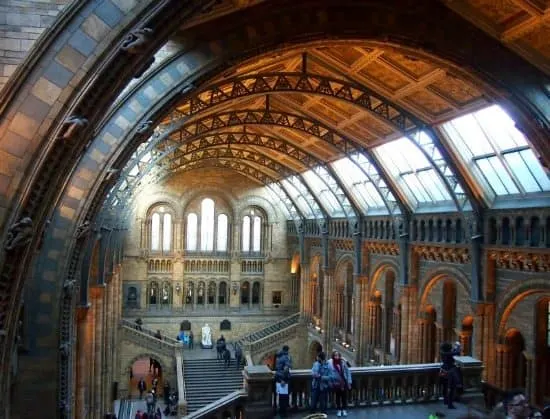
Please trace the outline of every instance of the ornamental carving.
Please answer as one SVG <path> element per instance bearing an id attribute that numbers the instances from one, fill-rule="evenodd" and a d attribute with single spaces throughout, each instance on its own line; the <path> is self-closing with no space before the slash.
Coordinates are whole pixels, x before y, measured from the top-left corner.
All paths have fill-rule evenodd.
<path id="1" fill-rule="evenodd" d="M 332 243 L 337 250 L 352 251 L 354 250 L 354 245 L 353 240 L 333 240 Z"/>
<path id="2" fill-rule="evenodd" d="M 75 137 L 78 133 L 80 131 L 85 128 L 88 124 L 88 119 L 78 116 L 74 115 L 67 118 L 63 123 L 63 127 L 64 131 L 59 138 L 63 140 L 69 140 Z"/>
<path id="3" fill-rule="evenodd" d="M 470 257 L 468 248 L 464 247 L 450 247 L 428 246 L 414 246 L 414 253 L 418 255 L 420 259 L 430 261 L 465 264 L 470 262 Z"/>
<path id="4" fill-rule="evenodd" d="M 151 37 L 153 33 L 153 30 L 149 28 L 144 28 L 131 31 L 130 33 L 122 43 L 121 45 L 121 49 L 126 52 L 136 55 L 144 53 L 146 45 L 150 42 Z"/>
<path id="5" fill-rule="evenodd" d="M 33 223 L 30 217 L 23 217 L 17 222 L 13 224 L 10 228 L 5 242 L 4 247 L 6 251 L 12 251 L 19 248 L 26 246 L 30 243 L 34 234 L 34 230 Z"/>
<path id="6" fill-rule="evenodd" d="M 399 248 L 396 242 L 367 242 L 365 245 L 369 253 L 390 255 L 394 256 L 399 254 Z"/>
<path id="7" fill-rule="evenodd" d="M 546 253 L 519 252 L 507 251 L 500 251 L 496 250 L 494 251 L 490 251 L 489 256 L 490 259 L 495 261 L 496 268 L 501 269 L 516 270 L 530 272 L 550 272 L 550 254 Z"/>

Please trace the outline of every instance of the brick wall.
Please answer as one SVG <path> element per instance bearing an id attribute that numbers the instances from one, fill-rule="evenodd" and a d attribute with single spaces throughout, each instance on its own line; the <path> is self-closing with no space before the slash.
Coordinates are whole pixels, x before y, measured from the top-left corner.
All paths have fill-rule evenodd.
<path id="1" fill-rule="evenodd" d="M 27 55 L 33 44 L 46 28 L 50 27 L 59 13 L 71 0 L 0 0 L 0 92 L 17 67 Z"/>

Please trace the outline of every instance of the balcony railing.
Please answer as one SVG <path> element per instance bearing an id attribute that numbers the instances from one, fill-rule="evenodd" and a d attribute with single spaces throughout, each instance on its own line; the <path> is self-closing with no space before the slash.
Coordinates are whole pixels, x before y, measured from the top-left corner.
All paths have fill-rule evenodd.
<path id="1" fill-rule="evenodd" d="M 136 323 L 125 320 L 121 320 L 120 325 L 124 338 L 141 346 L 163 354 L 169 356 L 173 356 L 176 349 L 181 348 L 181 342 L 167 336 L 162 336 L 162 339 L 155 338 L 155 332 L 141 327 L 139 329 Z"/>
<path id="2" fill-rule="evenodd" d="M 435 364 L 421 364 L 378 367 L 367 367 L 351 368 L 353 383 L 348 395 L 348 405 L 350 409 L 377 406 L 414 404 L 438 400 L 442 398 L 442 389 L 439 378 L 440 363 Z M 265 365 L 245 367 L 245 390 L 233 393 L 195 412 L 186 418 L 198 419 L 245 418 L 268 417 L 276 410 L 276 397 L 274 391 L 273 374 Z M 290 392 L 290 412 L 308 411 L 310 406 L 311 370 L 292 370 L 289 386 Z M 480 362 L 470 357 L 458 357 L 457 362 L 461 367 L 464 380 L 464 393 L 460 399 L 470 403 L 473 399 L 482 399 L 481 388 L 481 373 L 483 368 Z M 331 396 L 328 405 L 334 407 L 334 401 Z M 249 396 L 253 394 L 253 401 Z"/>

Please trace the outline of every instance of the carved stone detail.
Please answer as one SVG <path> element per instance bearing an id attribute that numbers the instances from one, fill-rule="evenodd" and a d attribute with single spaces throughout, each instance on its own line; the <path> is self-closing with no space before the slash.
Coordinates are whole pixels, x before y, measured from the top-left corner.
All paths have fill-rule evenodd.
<path id="1" fill-rule="evenodd" d="M 368 242 L 364 245 L 370 253 L 383 254 L 390 255 L 394 256 L 399 254 L 399 246 L 394 242 Z"/>
<path id="2" fill-rule="evenodd" d="M 10 227 L 4 247 L 5 251 L 12 251 L 25 246 L 30 243 L 34 234 L 34 230 L 33 223 L 30 217 L 24 217 Z"/>
<path id="3" fill-rule="evenodd" d="M 420 259 L 431 261 L 435 261 L 451 263 L 458 263 L 462 264 L 471 262 L 468 248 L 464 247 L 454 247 L 432 246 L 414 246 L 414 253 L 418 255 Z"/>
<path id="4" fill-rule="evenodd" d="M 64 133 L 60 135 L 59 139 L 65 140 L 69 140 L 75 137 L 77 133 L 88 125 L 88 119 L 78 116 L 74 115 L 67 118 L 63 123 Z"/>
<path id="5" fill-rule="evenodd" d="M 91 225 L 90 221 L 84 221 L 83 223 L 78 226 L 75 235 L 75 239 L 79 240 L 85 238 L 89 233 L 91 229 Z"/>
<path id="6" fill-rule="evenodd" d="M 147 136 L 149 136 L 153 128 L 152 125 L 153 125 L 153 121 L 149 120 L 148 121 L 142 122 L 137 128 L 136 133 L 140 135 Z"/>
<path id="7" fill-rule="evenodd" d="M 135 55 L 144 54 L 146 45 L 150 42 L 151 37 L 153 33 L 153 30 L 149 28 L 142 28 L 131 31 L 130 33 L 122 43 L 120 48 L 124 51 Z"/>
<path id="8" fill-rule="evenodd" d="M 350 240 L 333 240 L 333 244 L 336 250 L 354 251 L 354 245 L 353 240 L 349 239 Z"/>
<path id="9" fill-rule="evenodd" d="M 63 290 L 66 296 L 71 296 L 76 286 L 76 280 L 66 280 L 63 286 Z"/>
<path id="10" fill-rule="evenodd" d="M 530 272 L 550 272 L 550 254 L 546 253 L 522 252 L 515 252 L 503 250 L 494 250 L 489 252 L 489 259 L 494 260 L 497 269 L 503 269 L 516 270 Z"/>
<path id="11" fill-rule="evenodd" d="M 66 359 L 69 357 L 70 353 L 70 343 L 66 342 L 63 342 L 59 347 L 59 351 L 62 358 L 62 359 Z"/>

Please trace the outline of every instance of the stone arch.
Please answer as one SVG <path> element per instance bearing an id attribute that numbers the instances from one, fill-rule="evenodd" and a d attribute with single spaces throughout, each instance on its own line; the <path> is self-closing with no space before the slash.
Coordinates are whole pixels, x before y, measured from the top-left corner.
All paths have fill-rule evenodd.
<path id="1" fill-rule="evenodd" d="M 181 205 L 178 200 L 177 197 L 167 192 L 157 192 L 150 195 L 145 195 L 144 200 L 139 202 L 139 206 L 136 211 L 136 216 L 146 219 L 150 217 L 150 213 L 153 208 L 164 205 L 168 207 L 173 213 L 175 218 L 180 218 L 182 214 Z"/>
<path id="2" fill-rule="evenodd" d="M 230 222 L 234 220 L 237 213 L 236 209 L 238 206 L 238 201 L 223 189 L 214 187 L 207 187 L 209 188 L 198 190 L 193 190 L 182 193 L 180 200 L 183 202 L 182 211 L 182 217 L 193 211 L 190 210 L 190 205 L 194 204 L 201 201 L 205 198 L 212 198 L 215 202 L 218 200 L 222 201 L 223 205 L 230 212 L 227 214 Z"/>
<path id="3" fill-rule="evenodd" d="M 425 276 L 427 279 L 422 286 L 419 293 L 420 297 L 419 311 L 425 308 L 428 297 L 434 286 L 441 280 L 447 278 L 454 279 L 461 286 L 468 296 L 472 295 L 469 280 L 463 272 L 455 268 L 449 267 L 438 267 L 427 272 Z M 470 303 L 469 305 L 469 312 L 473 311 Z"/>
<path id="4" fill-rule="evenodd" d="M 517 303 L 529 295 L 536 294 L 550 294 L 550 281 L 541 277 L 516 282 L 505 290 L 502 298 L 499 298 L 500 303 L 497 303 L 496 322 L 498 329 L 498 336 L 504 336 L 506 329 L 505 329 L 507 322 Z"/>
<path id="5" fill-rule="evenodd" d="M 251 196 L 247 196 L 246 200 L 240 201 L 239 200 L 235 211 L 237 214 L 241 214 L 245 208 L 250 206 L 259 208 L 264 213 L 267 218 L 266 221 L 268 222 L 272 222 L 281 218 L 280 210 L 275 208 L 271 202 L 264 198 L 256 195 Z"/>
<path id="6" fill-rule="evenodd" d="M 371 272 L 374 272 L 370 275 L 369 288 L 369 295 L 373 295 L 376 285 L 384 273 L 388 270 L 392 270 L 394 271 L 396 282 L 398 277 L 399 272 L 399 268 L 395 260 L 391 259 L 386 259 L 377 263 L 373 268 Z"/>
<path id="7" fill-rule="evenodd" d="M 170 372 L 170 371 L 164 360 L 164 359 L 156 354 L 150 353 L 139 353 L 141 354 L 135 356 L 129 360 L 126 364 L 124 371 L 128 371 L 133 365 L 136 361 L 137 361 L 144 358 L 152 358 L 159 362 L 160 365 L 162 369 L 163 375 L 164 376 Z"/>

